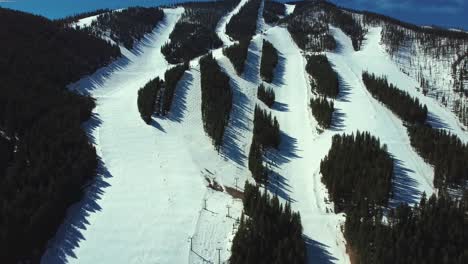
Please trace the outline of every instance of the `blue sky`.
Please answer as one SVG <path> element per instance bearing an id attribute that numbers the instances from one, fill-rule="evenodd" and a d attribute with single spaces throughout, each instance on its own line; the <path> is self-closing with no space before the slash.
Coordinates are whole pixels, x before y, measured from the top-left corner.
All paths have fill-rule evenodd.
<path id="1" fill-rule="evenodd" d="M 468 29 L 468 0 L 330 0 L 339 5 L 355 9 L 372 11 L 385 14 L 399 19 L 405 21 L 421 25 L 437 25 L 445 27 L 452 27 Z M 120 8 L 137 5 L 144 6 L 152 6 L 162 4 L 174 3 L 181 0 L 0 0 L 0 6 L 24 11 L 42 15 L 51 18 L 57 18 L 82 12 L 94 10 L 100 8 Z"/>
<path id="2" fill-rule="evenodd" d="M 461 28 L 467 30 L 468 28 L 468 0 L 332 0 L 332 2 L 341 6 L 362 10 L 367 10 L 387 15 L 405 21 L 421 25 L 437 25 L 445 27 L 452 27 Z"/>

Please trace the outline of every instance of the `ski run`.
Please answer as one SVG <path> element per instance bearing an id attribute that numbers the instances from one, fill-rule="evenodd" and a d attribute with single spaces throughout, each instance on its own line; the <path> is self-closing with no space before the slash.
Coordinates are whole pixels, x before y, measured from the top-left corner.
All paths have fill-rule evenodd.
<path id="1" fill-rule="evenodd" d="M 428 105 L 432 124 L 449 130 L 467 143 L 468 136 L 459 126 L 455 116 L 433 100 L 414 91 L 417 82 L 401 72 L 380 46 L 380 28 L 371 28 L 362 49 L 355 53 L 349 38 L 340 29 L 331 28 L 338 45 L 337 51 L 326 54 L 340 78 L 340 94 L 335 102 L 334 127 L 319 134 L 309 107 L 311 92 L 304 53 L 298 48 L 284 27 L 270 27 L 264 23 L 260 9 L 257 33 L 252 40 L 243 76 L 237 75 L 231 62 L 217 49 L 212 52 L 222 69 L 230 76 L 233 93 L 233 107 L 221 150 L 217 152 L 203 129 L 201 110 L 200 68 L 197 59 L 191 61 L 189 69 L 178 84 L 171 112 L 166 118 L 155 118 L 149 127 L 141 120 L 137 107 L 137 91 L 151 79 L 162 76 L 170 66 L 160 51 L 183 12 L 184 8 L 166 9 L 164 21 L 138 44 L 138 52 L 122 49 L 123 56 L 119 60 L 69 86 L 77 92 L 88 93 L 97 100 L 94 117 L 85 125 L 101 159 L 98 178 L 88 187 L 85 199 L 69 210 L 67 218 L 42 258 L 42 263 L 217 263 L 219 257 L 224 264 L 229 259 L 231 245 L 242 210 L 242 200 L 234 198 L 226 192 L 226 187 L 242 189 L 245 181 L 253 181 L 247 166 L 247 159 L 252 137 L 254 108 L 256 104 L 266 107 L 257 98 L 257 88 L 261 82 L 259 71 L 263 39 L 270 41 L 279 52 L 280 58 L 271 87 L 276 93 L 276 102 L 271 112 L 279 120 L 282 136 L 279 151 L 268 153 L 266 160 L 274 171 L 268 191 L 277 194 L 282 201 L 291 201 L 293 209 L 300 212 L 307 248 L 309 263 L 349 263 L 342 227 L 345 218 L 344 214 L 335 214 L 319 172 L 320 162 L 330 150 L 332 135 L 367 131 L 379 138 L 396 160 L 393 186 L 395 195 L 390 204 L 395 205 L 401 202 L 416 203 L 424 191 L 428 195 L 433 193 L 433 169 L 411 148 L 408 135 L 402 121 L 368 93 L 361 79 L 362 70 L 386 75 L 390 81 Z M 237 6 L 220 20 L 216 31 L 226 47 L 234 43 L 225 32 L 226 25 L 248 0 L 241 0 Z M 86 25 L 96 18 L 90 17 L 82 20 L 78 25 Z M 208 184 L 218 184 L 224 191 L 214 191 Z M 294 11 L 294 5 L 286 5 L 288 15 Z"/>

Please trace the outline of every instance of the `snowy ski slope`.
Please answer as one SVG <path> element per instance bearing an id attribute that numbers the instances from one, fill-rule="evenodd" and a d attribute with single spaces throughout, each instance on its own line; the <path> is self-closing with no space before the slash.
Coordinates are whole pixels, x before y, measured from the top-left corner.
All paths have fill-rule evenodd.
<path id="1" fill-rule="evenodd" d="M 247 167 L 247 159 L 252 137 L 254 107 L 257 103 L 266 108 L 256 97 L 258 86 L 261 82 L 259 71 L 263 39 L 270 41 L 279 52 L 280 58 L 273 83 L 268 85 L 275 90 L 277 101 L 271 111 L 280 123 L 282 142 L 279 150 L 269 152 L 266 159 L 273 172 L 268 190 L 276 194 L 284 201 L 291 201 L 293 209 L 300 212 L 307 246 L 309 263 L 350 263 L 341 229 L 345 219 L 343 214 L 335 214 L 319 172 L 320 162 L 329 151 L 332 135 L 362 131 L 368 131 L 385 143 L 396 161 L 396 171 L 393 185 L 395 196 L 390 205 L 402 202 L 415 203 L 423 192 L 433 194 L 433 169 L 411 148 L 406 130 L 401 120 L 368 93 L 360 77 L 363 70 L 387 75 L 390 82 L 416 96 L 421 96 L 414 91 L 416 81 L 399 71 L 380 45 L 380 28 L 371 28 L 361 51 L 355 52 L 349 38 L 339 29 L 332 27 L 332 32 L 338 44 L 337 50 L 326 54 L 340 77 L 341 89 L 340 96 L 335 102 L 334 127 L 321 133 L 316 130 L 317 124 L 310 111 L 309 104 L 311 93 L 304 54 L 296 45 L 284 27 L 266 25 L 259 11 L 257 34 L 252 38 L 244 74 L 238 77 L 229 59 L 222 54 L 222 49 L 213 50 L 213 54 L 221 67 L 230 76 L 233 93 L 233 107 L 220 152 L 216 151 L 203 128 L 201 113 L 200 69 L 198 59 L 194 59 L 178 85 L 171 113 L 165 118 L 155 118 L 149 127 L 141 120 L 136 103 L 138 90 L 149 80 L 158 76 L 162 78 L 169 65 L 160 51 L 184 10 L 178 9 L 164 9 L 165 20 L 132 51 L 122 48 L 123 57 L 111 65 L 71 85 L 70 89 L 89 94 L 97 100 L 94 117 L 86 126 L 101 159 L 98 179 L 88 187 L 85 199 L 70 209 L 67 218 L 43 258 L 41 263 L 217 263 L 219 257 L 224 264 L 229 259 L 231 243 L 236 229 L 236 219 L 242 212 L 242 202 L 225 193 L 225 187 L 242 188 L 245 181 L 253 181 Z M 451 131 L 467 142 L 468 136 L 459 126 L 455 116 L 430 98 L 420 97 L 421 102 L 428 104 L 432 124 Z M 225 33 L 226 25 L 248 0 L 241 0 L 237 7 L 220 20 L 216 31 L 226 47 L 234 42 Z M 207 188 L 208 182 L 216 182 L 223 188 L 222 192 Z M 288 5 L 288 12 L 292 12 L 294 5 Z M 85 18 L 82 23 L 88 23 L 92 18 Z"/>

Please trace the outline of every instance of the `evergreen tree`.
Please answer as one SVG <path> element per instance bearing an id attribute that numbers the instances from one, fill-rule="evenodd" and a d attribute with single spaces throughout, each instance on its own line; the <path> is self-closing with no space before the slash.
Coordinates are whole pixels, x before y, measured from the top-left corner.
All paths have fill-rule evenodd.
<path id="1" fill-rule="evenodd" d="M 258 88 L 257 96 L 259 100 L 260 100 L 266 104 L 267 106 L 271 108 L 273 105 L 275 101 L 275 94 L 273 90 L 274 89 L 269 88 L 267 89 L 262 83 Z"/>
<path id="2" fill-rule="evenodd" d="M 166 115 L 171 109 L 172 104 L 177 84 L 183 76 L 185 72 L 189 68 L 189 64 L 187 63 L 183 63 L 185 64 L 178 65 L 169 69 L 165 72 L 165 78 L 164 76 L 165 81 L 163 97 L 162 109 L 162 113 L 160 114 Z"/>
<path id="3" fill-rule="evenodd" d="M 332 124 L 332 118 L 334 109 L 334 105 L 332 101 L 328 101 L 325 97 L 318 97 L 314 99 L 311 99 L 310 104 L 311 110 L 312 108 L 312 113 L 318 122 L 320 126 L 324 127 L 325 128 L 330 128 Z"/>
<path id="4" fill-rule="evenodd" d="M 238 230 L 233 240 L 231 251 L 232 253 L 229 262 L 233 264 L 282 263 L 301 264 L 306 262 L 306 251 L 305 244 L 302 234 L 302 227 L 299 213 L 291 212 L 289 202 L 283 207 L 276 196 L 272 197 L 266 192 L 262 194 L 257 187 L 246 183 L 244 190 L 244 211 L 247 217 L 242 214 Z"/>
<path id="5" fill-rule="evenodd" d="M 157 77 L 157 78 L 151 80 L 143 87 L 139 89 L 137 103 L 140 114 L 143 120 L 148 124 L 150 124 L 153 113 L 155 113 L 158 108 L 157 100 L 160 94 L 161 89 L 163 88 L 164 82 Z"/>
<path id="6" fill-rule="evenodd" d="M 219 149 L 222 143 L 224 132 L 229 120 L 230 113 L 232 108 L 232 91 L 230 85 L 230 78 L 223 72 L 213 56 L 209 54 L 200 59 L 201 82 L 202 96 L 202 115 L 204 128 L 208 135 L 211 137 L 216 148 Z"/>
<path id="7" fill-rule="evenodd" d="M 260 75 L 262 76 L 263 80 L 269 83 L 273 82 L 274 75 L 274 71 L 278 63 L 278 52 L 271 43 L 265 40 L 263 40 L 263 45 L 261 62 L 260 67 Z"/>
<path id="8" fill-rule="evenodd" d="M 339 86 L 338 75 L 333 69 L 326 56 L 324 55 L 312 55 L 307 58 L 307 62 L 306 69 L 309 74 L 313 77 L 315 81 L 312 85 L 318 93 L 328 97 L 335 98 L 339 95 Z"/>
<path id="9" fill-rule="evenodd" d="M 238 43 L 232 45 L 223 49 L 223 54 L 227 57 L 229 58 L 235 69 L 238 75 L 242 75 L 243 71 L 244 71 L 245 63 L 246 60 L 248 55 L 249 41 L 243 40 Z"/>

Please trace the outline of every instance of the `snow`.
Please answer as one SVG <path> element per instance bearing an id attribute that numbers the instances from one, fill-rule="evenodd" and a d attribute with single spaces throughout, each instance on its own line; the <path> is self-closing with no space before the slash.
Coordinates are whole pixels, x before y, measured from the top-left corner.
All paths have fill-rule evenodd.
<path id="1" fill-rule="evenodd" d="M 369 28 L 369 32 L 366 37 L 365 45 L 360 52 L 357 52 L 355 56 L 355 61 L 360 63 L 362 68 L 379 75 L 387 75 L 390 82 L 394 84 L 399 88 L 408 92 L 411 96 L 418 97 L 420 101 L 428 106 L 429 114 L 429 123 L 437 128 L 445 129 L 450 132 L 455 134 L 464 142 L 468 142 L 468 135 L 466 131 L 464 131 L 457 118 L 451 111 L 439 103 L 432 97 L 426 96 L 414 89 L 420 85 L 416 80 L 405 74 L 399 69 L 399 65 L 393 61 L 385 51 L 384 47 L 380 43 L 381 28 L 379 27 Z M 450 71 L 450 66 L 446 66 L 449 67 L 448 71 Z"/>
<path id="2" fill-rule="evenodd" d="M 232 17 L 239 12 L 242 7 L 249 1 L 247 0 L 240 0 L 239 4 L 230 12 L 225 16 L 221 19 L 217 27 L 216 32 L 221 40 L 223 42 L 224 46 L 229 46 L 235 43 L 233 41 L 226 33 L 226 26 L 229 22 Z"/>
<path id="3" fill-rule="evenodd" d="M 136 103 L 138 89 L 157 76 L 162 78 L 169 65 L 160 51 L 183 12 L 183 8 L 165 9 L 165 20 L 151 33 L 138 43 L 137 52 L 121 48 L 123 57 L 114 63 L 71 85 L 69 89 L 96 97 L 95 117 L 85 125 L 100 157 L 99 174 L 95 182 L 90 183 L 84 199 L 69 210 L 65 221 L 42 259 L 42 263 L 216 263 L 219 256 L 223 262 L 228 261 L 232 241 L 242 209 L 242 202 L 226 193 L 225 187 L 242 188 L 245 181 L 254 182 L 246 164 L 252 138 L 254 106 L 258 104 L 266 108 L 256 97 L 257 88 L 261 81 L 259 69 L 263 39 L 270 41 L 281 54 L 273 83 L 267 85 L 275 90 L 277 101 L 270 112 L 279 120 L 282 136 L 282 142 L 278 151 L 270 151 L 266 159 L 273 172 L 268 190 L 278 195 L 283 202 L 290 201 L 293 209 L 300 212 L 307 246 L 309 262 L 350 263 L 342 232 L 345 216 L 334 212 L 319 171 L 320 162 L 330 150 L 332 137 L 337 134 L 367 131 L 380 138 L 397 161 L 392 206 L 400 202 L 416 203 L 423 191 L 429 195 L 433 193 L 433 169 L 411 148 L 406 130 L 401 120 L 368 93 L 360 77 L 363 70 L 386 75 L 391 82 L 413 94 L 416 81 L 401 72 L 380 44 L 380 28 L 371 28 L 361 51 L 355 53 L 349 38 L 339 29 L 330 27 L 338 45 L 337 51 L 326 54 L 342 80 L 340 97 L 335 101 L 334 128 L 320 132 L 316 129 L 318 125 L 310 110 L 309 101 L 312 96 L 304 56 L 284 27 L 268 27 L 259 15 L 257 33 L 251 41 L 244 73 L 239 77 L 231 63 L 222 53 L 222 49 L 213 50 L 213 54 L 224 72 L 229 76 L 233 95 L 233 107 L 220 152 L 216 151 L 203 128 L 201 112 L 201 95 L 199 58 L 192 60 L 189 69 L 178 84 L 172 110 L 166 118 L 155 117 L 150 125 L 146 125 L 140 118 Z M 461 129 L 452 113 L 427 96 L 420 99 L 428 105 L 432 122 L 440 125 L 467 140 L 466 133 Z M 221 19 L 216 31 L 225 46 L 234 44 L 225 32 L 226 25 L 248 0 L 241 0 L 238 6 Z M 216 191 L 207 187 L 208 182 L 216 182 L 224 190 Z M 288 12 L 292 12 L 295 5 L 286 5 Z"/>
<path id="4" fill-rule="evenodd" d="M 272 111 L 279 121 L 282 134 L 280 152 L 269 154 L 269 161 L 277 175 L 272 177 L 273 183 L 269 190 L 284 200 L 291 200 L 293 210 L 300 211 L 308 252 L 309 263 L 314 263 L 318 261 L 341 263 L 350 263 L 346 252 L 344 239 L 340 229 L 344 221 L 344 215 L 332 213 L 332 204 L 326 204 L 327 194 L 326 188 L 321 182 L 318 170 L 321 159 L 326 155 L 331 144 L 331 137 L 333 133 L 327 132 L 321 136 L 317 135 L 314 128 L 316 122 L 310 113 L 308 105 L 310 97 L 309 93 L 310 89 L 307 76 L 305 72 L 305 59 L 285 28 L 275 27 L 267 32 L 266 37 L 275 47 L 281 55 L 280 64 L 277 68 L 273 86 L 277 102 Z"/>
<path id="5" fill-rule="evenodd" d="M 241 215 L 242 201 L 233 198 L 225 192 L 214 191 L 208 188 L 207 179 L 214 180 L 222 186 L 243 186 L 244 181 L 251 178 L 246 167 L 246 156 L 251 139 L 251 132 L 239 137 L 239 132 L 251 131 L 253 125 L 243 126 L 244 122 L 251 122 L 250 115 L 242 114 L 240 102 L 246 97 L 240 92 L 234 92 L 239 104 L 233 106 L 239 110 L 232 118 L 226 133 L 225 145 L 220 154 L 216 151 L 203 128 L 201 113 L 201 92 L 198 60 L 194 60 L 178 86 L 172 111 L 167 118 L 155 118 L 150 127 L 141 120 L 136 106 L 137 92 L 147 81 L 157 76 L 162 77 L 169 66 L 159 49 L 168 39 L 170 33 L 183 12 L 183 8 L 163 10 L 166 15 L 163 23 L 151 34 L 146 36 L 137 46 L 138 53 L 124 50 L 122 59 L 71 85 L 69 89 L 90 94 L 98 101 L 94 112 L 96 118 L 87 125 L 101 161 L 99 177 L 88 189 L 84 200 L 69 210 L 67 218 L 43 257 L 42 263 L 98 263 L 104 261 L 114 263 L 203 263 L 204 259 L 214 262 L 218 259 L 218 248 L 222 260 L 226 261 L 230 254 L 235 219 Z M 190 250 L 189 237 L 193 241 L 193 250 Z M 231 64 L 230 75 L 236 75 Z M 230 217 L 225 216 L 230 205 Z M 226 58 L 222 58 L 225 64 L 231 63 Z M 250 93 L 249 98 L 256 98 Z M 205 198 L 207 207 L 204 211 Z"/>
<path id="6" fill-rule="evenodd" d="M 352 47 L 351 40 L 339 29 L 331 27 L 331 31 L 337 42 L 338 48 L 336 53 L 328 53 L 327 55 L 340 77 L 342 94 L 335 104 L 336 112 L 343 116 L 343 132 L 350 133 L 358 130 L 367 131 L 380 139 L 382 143 L 387 145 L 389 153 L 395 158 L 395 172 L 393 185 L 394 193 L 394 198 L 389 205 L 394 206 L 402 202 L 413 204 L 419 200 L 423 192 L 430 196 L 434 191 L 433 182 L 433 170 L 411 147 L 410 140 L 405 127 L 400 119 L 382 104 L 372 97 L 365 87 L 362 78 L 362 72 L 366 70 L 378 74 L 385 74 L 390 82 L 394 82 L 400 87 L 407 76 L 400 72 L 392 61 L 384 59 L 385 54 L 379 44 L 380 37 L 375 35 L 376 31 L 371 29 L 361 51 L 355 52 Z"/>
<path id="7" fill-rule="evenodd" d="M 95 21 L 99 15 L 100 14 L 88 17 L 79 20 L 72 26 L 77 27 L 77 26 L 81 28 L 87 27 L 91 25 L 91 23 Z"/>
<path id="8" fill-rule="evenodd" d="M 287 16 L 292 14 L 293 13 L 296 6 L 295 4 L 284 4 L 285 6 L 285 15 Z"/>

